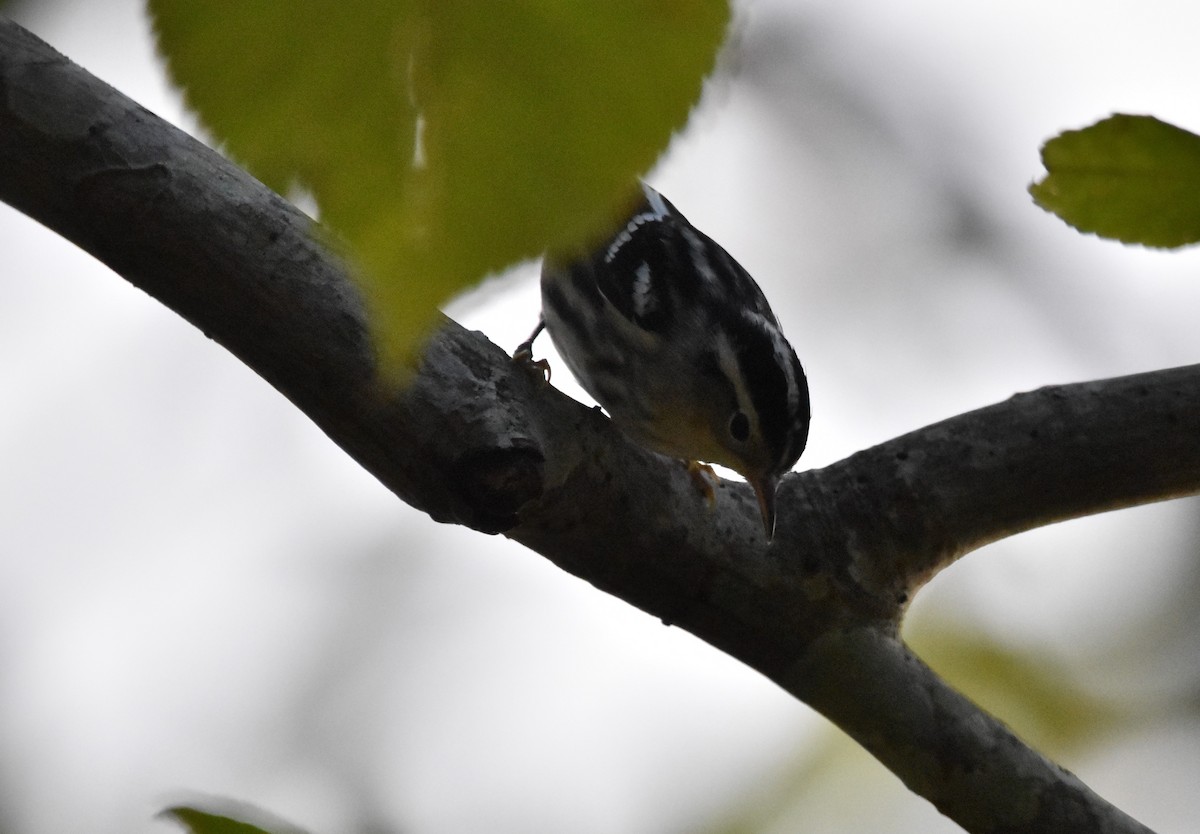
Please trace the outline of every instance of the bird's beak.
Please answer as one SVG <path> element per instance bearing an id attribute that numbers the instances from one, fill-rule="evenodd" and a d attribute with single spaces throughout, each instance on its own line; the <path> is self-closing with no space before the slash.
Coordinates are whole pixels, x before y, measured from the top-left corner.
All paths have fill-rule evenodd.
<path id="1" fill-rule="evenodd" d="M 769 475 L 749 481 L 757 496 L 765 531 L 768 541 L 772 540 L 775 528 L 776 514 L 776 490 L 778 478 L 774 476 Z"/>

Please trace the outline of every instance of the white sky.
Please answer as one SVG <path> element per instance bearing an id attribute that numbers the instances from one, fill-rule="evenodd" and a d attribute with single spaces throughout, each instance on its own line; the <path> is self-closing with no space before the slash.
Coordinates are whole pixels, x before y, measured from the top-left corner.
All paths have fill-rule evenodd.
<path id="1" fill-rule="evenodd" d="M 822 747 L 825 724 L 741 665 L 593 590 L 511 543 L 440 525 L 398 503 L 260 380 L 182 321 L 52 234 L 0 206 L 0 392 L 0 788 L 11 829 L 29 833 L 167 831 L 150 817 L 186 789 L 250 800 L 319 833 L 387 828 L 431 832 L 684 832 L 784 778 L 781 768 Z M 1200 131 L 1195 5 L 1183 2 L 760 2 L 744 13 L 738 80 L 722 86 L 650 180 L 758 276 L 806 365 L 816 418 L 802 468 L 823 466 L 873 442 L 1037 386 L 1195 362 L 1200 353 L 1198 252 L 1150 253 L 1079 236 L 1031 205 L 1024 187 L 1040 174 L 1036 148 L 1049 136 L 1117 111 L 1148 112 Z M 927 590 L 919 614 L 980 628 L 1051 653 L 1104 687 L 1135 685 L 1087 665 L 1182 583 L 1196 504 L 1179 502 L 1041 531 L 966 559 Z M 1199 814 L 1200 727 L 1156 722 L 1066 763 L 1087 782 L 1159 831 L 1188 830 Z M 22 21 L 71 58 L 171 121 L 190 126 L 158 70 L 135 2 L 34 4 Z M 875 765 L 854 759 L 785 830 L 956 831 Z M 510 348 L 526 336 L 538 309 L 534 275 L 527 269 L 452 307 L 458 317 Z M 1142 658 L 1149 685 L 1195 685 L 1195 649 Z"/>

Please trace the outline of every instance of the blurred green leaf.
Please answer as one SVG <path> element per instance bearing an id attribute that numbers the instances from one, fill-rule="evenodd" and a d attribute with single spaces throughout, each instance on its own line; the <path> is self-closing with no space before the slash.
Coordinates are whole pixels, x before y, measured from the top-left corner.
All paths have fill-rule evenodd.
<path id="1" fill-rule="evenodd" d="M 1089 746 L 1144 719 L 1146 705 L 1143 699 L 1124 701 L 1096 696 L 1051 658 L 1037 652 L 1012 647 L 981 631 L 965 628 L 961 622 L 922 617 L 905 631 L 915 651 L 954 687 L 1014 729 L 1028 744 L 1054 757 Z M 878 830 L 875 815 L 888 813 L 887 792 L 900 784 L 864 750 L 832 725 L 824 734 L 804 741 L 774 775 L 759 780 L 751 791 L 706 829 L 707 834 L 749 834 L 799 830 Z"/>
<path id="2" fill-rule="evenodd" d="M 1073 747 L 1095 742 L 1098 736 L 1123 726 L 1132 719 L 1135 705 L 1111 700 L 1091 693 L 1050 658 L 1031 650 L 1022 650 L 1006 645 L 987 635 L 956 627 L 932 627 L 928 624 L 909 630 L 908 638 L 918 654 L 953 686 L 987 711 L 1001 719 L 1034 747 L 1054 755 Z"/>
<path id="3" fill-rule="evenodd" d="M 225 816 L 204 811 L 192 807 L 179 806 L 165 809 L 160 815 L 178 822 L 191 834 L 293 834 L 296 829 L 279 827 L 273 830 L 268 830 Z"/>
<path id="4" fill-rule="evenodd" d="M 502 4 L 457 0 L 344 0 L 340 3 L 281 3 L 276 0 L 148 0 L 162 54 L 188 102 L 230 153 L 275 190 L 308 187 L 320 205 L 321 219 L 348 243 L 373 315 L 377 340 L 388 367 L 395 370 L 436 318 L 436 305 L 491 273 L 550 248 L 574 246 L 605 231 L 631 197 L 634 178 L 651 166 L 695 104 L 724 36 L 729 14 L 727 0 L 516 0 Z"/>
<path id="5" fill-rule="evenodd" d="M 1081 231 L 1126 242 L 1156 247 L 1176 247 L 1200 241 L 1200 136 L 1148 116 L 1116 115 L 1081 130 L 1067 131 L 1045 143 L 1041 157 L 1049 175 L 1029 187 L 1036 203 Z"/>

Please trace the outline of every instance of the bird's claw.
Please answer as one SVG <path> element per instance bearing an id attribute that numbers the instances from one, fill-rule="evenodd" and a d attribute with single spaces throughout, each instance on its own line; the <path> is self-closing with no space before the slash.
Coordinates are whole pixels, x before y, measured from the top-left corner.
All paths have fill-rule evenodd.
<path id="1" fill-rule="evenodd" d="M 551 377 L 551 367 L 549 363 L 546 359 L 534 360 L 532 354 L 532 343 L 524 343 L 517 348 L 513 355 L 513 361 L 526 367 L 532 370 L 538 371 L 546 384 L 549 384 Z"/>
<path id="2" fill-rule="evenodd" d="M 688 460 L 687 465 L 688 473 L 695 487 L 705 498 L 710 508 L 716 507 L 716 491 L 715 484 L 719 482 L 719 478 L 711 466 L 694 460 Z"/>
<path id="3" fill-rule="evenodd" d="M 534 342 L 545 326 L 544 319 L 540 317 L 538 323 L 529 338 L 520 344 L 514 352 L 513 361 L 531 369 L 539 371 L 545 383 L 549 384 L 551 377 L 551 367 L 546 359 L 534 360 L 532 350 Z"/>

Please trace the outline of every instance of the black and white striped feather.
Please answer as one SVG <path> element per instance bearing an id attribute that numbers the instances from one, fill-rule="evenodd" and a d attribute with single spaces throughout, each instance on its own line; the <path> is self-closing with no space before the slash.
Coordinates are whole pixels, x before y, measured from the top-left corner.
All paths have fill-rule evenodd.
<path id="1" fill-rule="evenodd" d="M 712 239 L 691 225 L 669 201 L 649 186 L 642 185 L 644 199 L 618 231 L 588 255 L 565 263 L 547 258 L 542 271 L 543 317 L 559 352 L 582 386 L 605 408 L 620 429 L 645 447 L 679 458 L 725 464 L 754 482 L 770 481 L 771 495 L 776 479 L 793 466 L 806 445 L 810 415 L 806 376 L 760 288 L 742 266 Z"/>

